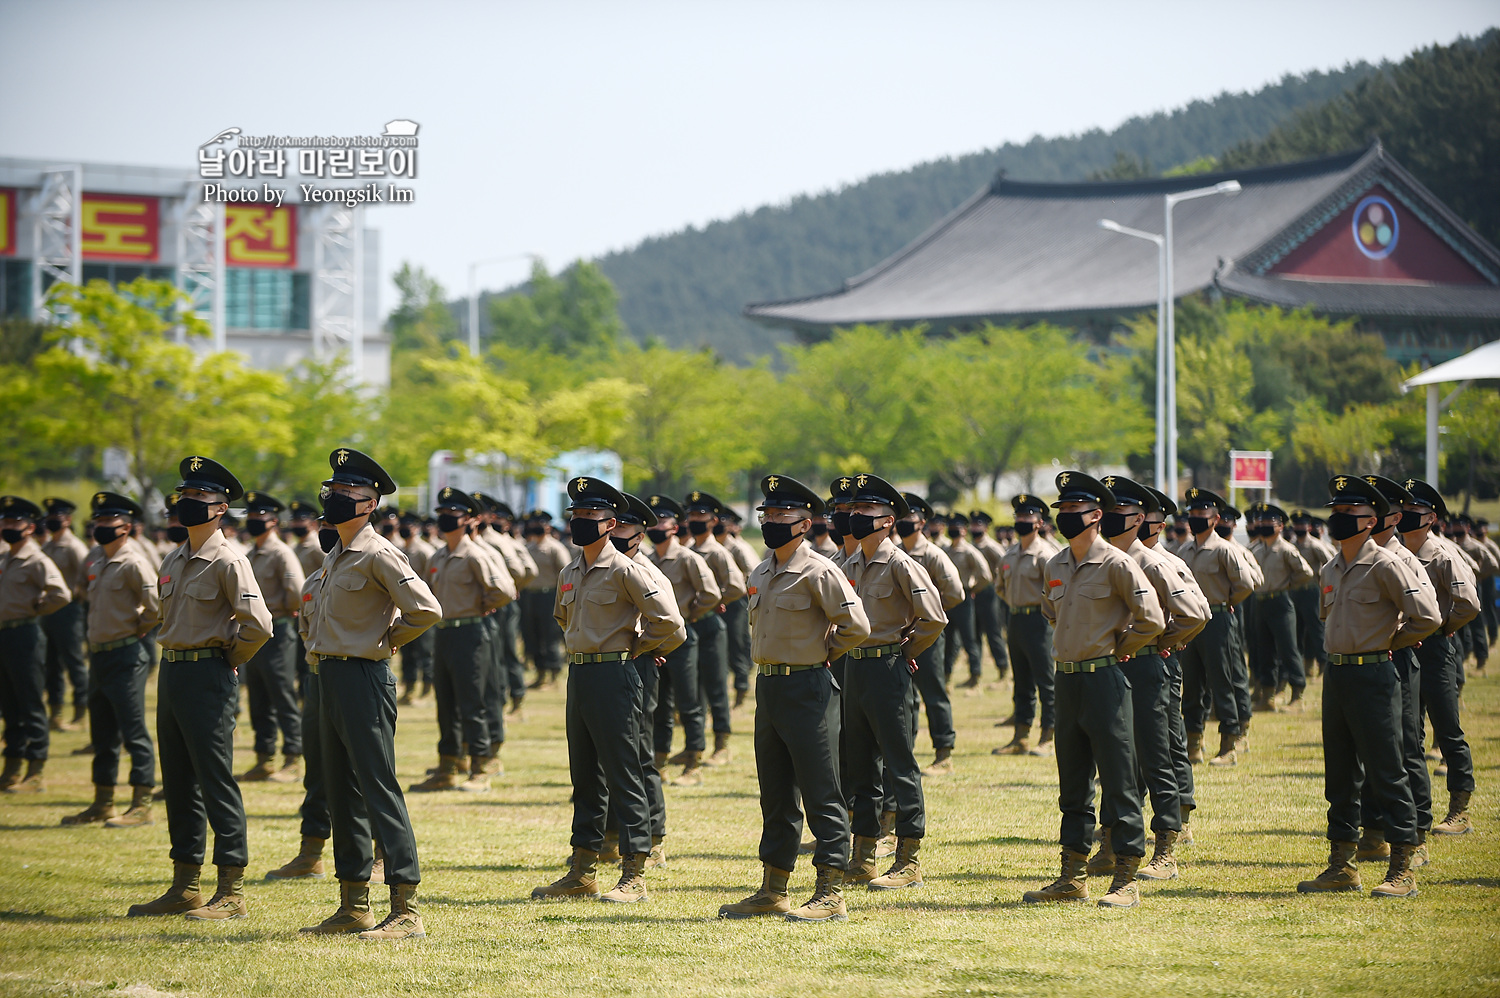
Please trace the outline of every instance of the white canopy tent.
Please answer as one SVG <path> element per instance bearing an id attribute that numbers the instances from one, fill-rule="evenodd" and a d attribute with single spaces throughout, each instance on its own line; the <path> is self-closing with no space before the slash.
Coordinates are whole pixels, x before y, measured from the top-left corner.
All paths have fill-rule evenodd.
<path id="1" fill-rule="evenodd" d="M 1475 380 L 1500 379 L 1500 341 L 1493 341 L 1459 357 L 1430 368 L 1405 381 L 1402 389 L 1406 390 L 1427 385 L 1426 452 L 1426 480 L 1436 487 L 1438 480 L 1439 415 L 1458 395 Z M 1439 384 L 1458 382 L 1458 386 L 1445 398 L 1440 399 Z"/>

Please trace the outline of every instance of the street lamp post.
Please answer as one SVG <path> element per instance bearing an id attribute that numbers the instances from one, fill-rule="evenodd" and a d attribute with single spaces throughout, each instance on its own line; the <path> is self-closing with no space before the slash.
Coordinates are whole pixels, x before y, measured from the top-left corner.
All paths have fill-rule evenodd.
<path id="1" fill-rule="evenodd" d="M 479 334 L 478 323 L 479 313 L 477 279 L 477 270 L 480 266 L 523 259 L 538 260 L 542 258 L 536 253 L 524 253 L 505 257 L 474 261 L 469 264 L 468 313 L 468 341 L 471 355 L 477 357 L 479 353 Z"/>
<path id="2" fill-rule="evenodd" d="M 1166 442 L 1167 432 L 1166 405 L 1166 237 L 1128 227 L 1109 219 L 1101 219 L 1098 224 L 1101 228 L 1154 243 L 1158 252 L 1158 272 L 1155 417 L 1156 435 L 1154 478 L 1156 488 L 1171 495 L 1175 493 L 1175 483 L 1167 484 Z"/>

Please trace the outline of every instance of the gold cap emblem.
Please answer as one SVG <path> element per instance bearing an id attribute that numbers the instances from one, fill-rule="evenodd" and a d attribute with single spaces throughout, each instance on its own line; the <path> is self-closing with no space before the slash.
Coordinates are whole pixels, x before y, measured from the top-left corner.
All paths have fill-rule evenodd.
<path id="1" fill-rule="evenodd" d="M 1339 476 L 1334 479 L 1335 490 L 1341 492 L 1345 490 L 1349 480 L 1344 476 Z"/>
<path id="2" fill-rule="evenodd" d="M 767 479 L 767 490 L 773 492 L 777 490 L 779 486 L 779 478 L 775 476 L 772 476 Z"/>
<path id="3" fill-rule="evenodd" d="M 1020 494 L 1017 498 L 1017 502 L 1024 504 L 1030 502 L 1030 497 L 1026 494 Z"/>
<path id="4" fill-rule="evenodd" d="M 1405 487 L 1408 491 L 1412 490 L 1417 480 L 1409 478 L 1405 483 Z"/>
<path id="5" fill-rule="evenodd" d="M 851 479 L 845 477 L 838 480 L 838 487 L 840 491 L 847 491 L 852 484 Z"/>
<path id="6" fill-rule="evenodd" d="M 195 472 L 201 469 L 204 460 L 200 457 L 194 456 L 189 460 L 189 470 Z"/>
<path id="7" fill-rule="evenodd" d="M 350 453 L 347 449 L 341 448 L 335 454 L 338 465 L 342 465 L 346 463 L 349 457 Z"/>
<path id="8" fill-rule="evenodd" d="M 869 480 L 869 476 L 865 474 L 860 474 L 856 479 L 856 485 L 860 488 L 864 488 L 867 484 Z"/>
<path id="9" fill-rule="evenodd" d="M 586 491 L 588 487 L 588 480 L 584 477 L 579 477 L 575 482 L 575 486 L 578 491 Z"/>
<path id="10" fill-rule="evenodd" d="M 1189 498 L 1197 498 L 1200 490 L 1196 487 L 1194 487 L 1189 489 L 1188 494 L 1187 492 Z"/>
<path id="11" fill-rule="evenodd" d="M 1116 481 L 1116 477 L 1112 475 L 1106 477 L 1101 481 L 1105 486 L 1112 489 L 1114 486 Z"/>
<path id="12" fill-rule="evenodd" d="M 101 503 L 105 501 L 105 494 L 101 492 L 102 493 L 97 493 L 94 497 L 94 503 Z"/>
<path id="13" fill-rule="evenodd" d="M 1071 477 L 1071 473 L 1065 472 L 1058 477 L 1058 484 L 1061 486 L 1066 486 L 1069 482 Z"/>
<path id="14" fill-rule="evenodd" d="M 701 493 L 697 491 L 693 491 L 689 497 L 689 502 L 698 502 L 701 496 Z"/>
<path id="15" fill-rule="evenodd" d="M 451 487 L 445 487 L 442 492 L 441 497 L 445 499 L 451 497 L 453 490 Z"/>

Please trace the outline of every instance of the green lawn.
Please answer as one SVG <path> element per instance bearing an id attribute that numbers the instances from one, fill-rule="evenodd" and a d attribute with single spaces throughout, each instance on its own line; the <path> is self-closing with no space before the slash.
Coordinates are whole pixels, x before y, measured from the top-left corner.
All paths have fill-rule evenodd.
<path id="1" fill-rule="evenodd" d="M 795 925 L 782 921 L 720 922 L 716 908 L 758 884 L 758 815 L 748 710 L 736 715 L 735 762 L 695 789 L 669 788 L 669 867 L 650 875 L 650 901 L 624 908 L 587 902 L 532 903 L 529 890 L 557 876 L 568 849 L 569 793 L 560 691 L 533 695 L 503 752 L 507 773 L 486 796 L 452 793 L 409 797 L 424 867 L 420 899 L 430 938 L 394 946 L 296 933 L 332 911 L 338 894 L 335 881 L 268 883 L 258 879 L 297 848 L 300 786 L 253 784 L 246 791 L 252 861 L 248 920 L 220 923 L 124 918 L 128 905 L 157 896 L 170 874 L 165 818 L 147 830 L 60 829 L 58 820 L 90 799 L 88 759 L 69 755 L 84 735 L 56 735 L 47 794 L 0 799 L 0 995 L 189 994 L 229 996 L 691 994 L 987 995 L 1148 994 L 1195 998 L 1213 995 L 1500 995 L 1500 860 L 1495 791 L 1500 752 L 1500 680 L 1470 679 L 1464 717 L 1478 767 L 1477 835 L 1434 842 L 1418 900 L 1377 902 L 1366 895 L 1299 897 L 1295 883 L 1318 872 L 1325 855 L 1317 683 L 1307 713 L 1260 717 L 1248 757 L 1234 770 L 1199 768 L 1197 843 L 1182 851 L 1183 879 L 1146 888 L 1136 911 L 1021 904 L 1020 893 L 1055 876 L 1057 819 L 1053 760 L 991 757 L 1003 734 L 991 725 L 1008 710 L 1009 685 L 972 696 L 955 693 L 960 742 L 956 775 L 927 781 L 926 887 L 893 895 L 853 892 L 845 924 Z M 429 703 L 402 712 L 397 748 L 403 778 L 413 782 L 435 759 L 434 711 Z M 812 878 L 804 857 L 793 879 L 795 895 L 805 898 Z M 248 719 L 242 717 L 239 766 L 250 765 Z M 1384 865 L 1366 864 L 1366 887 L 1378 882 Z"/>

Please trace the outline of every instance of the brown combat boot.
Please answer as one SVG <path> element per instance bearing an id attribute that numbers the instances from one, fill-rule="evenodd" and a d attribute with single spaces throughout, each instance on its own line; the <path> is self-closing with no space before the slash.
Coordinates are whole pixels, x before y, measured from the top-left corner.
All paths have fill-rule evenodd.
<path id="1" fill-rule="evenodd" d="M 664 752 L 655 752 L 653 755 L 653 765 L 659 774 L 665 770 L 668 764 L 668 755 Z"/>
<path id="2" fill-rule="evenodd" d="M 598 853 L 575 846 L 570 862 L 568 873 L 558 880 L 548 885 L 535 888 L 531 894 L 532 899 L 538 900 L 576 897 L 597 898 L 600 894 L 596 876 Z"/>
<path id="3" fill-rule="evenodd" d="M 20 783 L 22 776 L 23 760 L 18 757 L 6 757 L 4 761 L 3 774 L 0 774 L 0 790 L 8 791 Z"/>
<path id="4" fill-rule="evenodd" d="M 703 776 L 701 766 L 701 753 L 696 751 L 685 751 L 684 768 L 682 773 L 671 781 L 672 785 L 682 787 L 694 787 L 703 785 Z"/>
<path id="5" fill-rule="evenodd" d="M 1417 847 L 1413 844 L 1390 843 L 1391 854 L 1388 869 L 1382 882 L 1372 890 L 1371 895 L 1376 898 L 1414 898 L 1419 895 L 1414 876 L 1411 871 L 1413 855 Z"/>
<path id="6" fill-rule="evenodd" d="M 1087 877 L 1087 853 L 1073 851 L 1065 847 L 1061 851 L 1061 872 L 1056 880 L 1043 888 L 1023 894 L 1023 901 L 1031 903 L 1088 900 Z"/>
<path id="7" fill-rule="evenodd" d="M 1418 830 L 1418 842 L 1413 853 L 1410 866 L 1414 869 L 1427 866 L 1431 862 L 1427 842 L 1427 832 Z"/>
<path id="8" fill-rule="evenodd" d="M 1276 712 L 1275 691 L 1273 687 L 1260 687 L 1252 701 L 1252 712 Z"/>
<path id="9" fill-rule="evenodd" d="M 1111 828 L 1101 828 L 1102 833 L 1097 850 L 1087 863 L 1086 870 L 1090 877 L 1114 872 L 1116 864 L 1116 856 L 1111 844 Z"/>
<path id="10" fill-rule="evenodd" d="M 763 880 L 760 889 L 748 897 L 736 903 L 721 906 L 718 913 L 720 918 L 740 920 L 764 915 L 785 914 L 790 911 L 788 884 L 791 871 L 780 870 L 766 864 L 763 869 Z"/>
<path id="11" fill-rule="evenodd" d="M 689 757 L 690 750 L 684 746 L 684 749 L 666 759 L 667 765 L 684 765 Z"/>
<path id="12" fill-rule="evenodd" d="M 598 854 L 598 862 L 605 865 L 611 865 L 621 862 L 622 858 L 619 848 L 619 833 L 616 828 L 605 832 L 603 846 Z"/>
<path id="13" fill-rule="evenodd" d="M 1036 744 L 1029 750 L 1028 755 L 1036 757 L 1051 757 L 1054 753 L 1054 741 L 1055 729 L 1046 727 L 1042 727 Z"/>
<path id="14" fill-rule="evenodd" d="M 896 818 L 896 811 L 884 811 L 880 814 L 879 825 L 879 834 L 876 845 L 874 855 L 876 859 L 886 858 L 894 855 L 897 847 L 897 838 L 894 831 Z"/>
<path id="15" fill-rule="evenodd" d="M 832 867 L 818 865 L 814 894 L 806 903 L 786 913 L 786 920 L 800 922 L 831 921 L 847 921 L 847 911 L 842 892 L 842 886 L 845 879 L 844 872 Z"/>
<path id="16" fill-rule="evenodd" d="M 854 835 L 848 873 L 842 880 L 851 883 L 867 883 L 878 875 L 875 863 L 875 852 L 877 840 L 871 837 Z"/>
<path id="17" fill-rule="evenodd" d="M 101 823 L 116 816 L 114 797 L 115 787 L 111 785 L 96 785 L 94 803 L 77 814 L 64 816 L 61 820 L 62 826 L 74 826 Z"/>
<path id="18" fill-rule="evenodd" d="M 664 836 L 652 836 L 652 847 L 647 857 L 646 870 L 664 868 L 667 864 L 667 858 L 665 853 Z"/>
<path id="19" fill-rule="evenodd" d="M 422 793 L 456 789 L 464 782 L 462 759 L 458 756 L 441 756 L 437 771 L 421 782 L 409 786 L 408 792 Z"/>
<path id="20" fill-rule="evenodd" d="M 152 813 L 153 788 L 148 786 L 134 786 L 132 790 L 132 799 L 129 808 L 124 814 L 105 820 L 104 827 L 114 829 L 149 826 L 154 824 Z"/>
<path id="21" fill-rule="evenodd" d="M 1188 760 L 1191 765 L 1202 764 L 1205 760 L 1205 755 L 1203 749 L 1203 732 L 1188 731 L 1186 735 Z"/>
<path id="22" fill-rule="evenodd" d="M 219 866 L 217 887 L 214 895 L 206 904 L 186 912 L 185 917 L 189 920 L 218 920 L 246 918 L 248 914 L 247 903 L 243 890 L 244 867 Z"/>
<path id="23" fill-rule="evenodd" d="M 372 868 L 369 880 L 370 884 L 385 884 L 385 855 L 379 842 L 375 840 L 372 844 L 373 857 Z"/>
<path id="24" fill-rule="evenodd" d="M 931 765 L 921 770 L 923 776 L 932 777 L 951 774 L 954 770 L 954 765 L 952 761 L 952 748 L 936 748 L 935 753 L 935 759 Z"/>
<path id="25" fill-rule="evenodd" d="M 1289 712 L 1301 713 L 1305 705 L 1305 687 L 1297 687 L 1295 686 L 1291 688 L 1291 696 L 1286 708 Z"/>
<path id="26" fill-rule="evenodd" d="M 1335 842 L 1330 843 L 1330 853 L 1327 868 L 1313 880 L 1300 882 L 1297 887 L 1298 893 L 1346 892 L 1360 890 L 1361 884 L 1358 869 L 1352 864 L 1358 847 L 1356 842 Z"/>
<path id="27" fill-rule="evenodd" d="M 713 753 L 702 764 L 708 766 L 719 766 L 728 765 L 732 759 L 732 754 L 730 748 L 730 733 L 715 732 L 714 738 L 715 742 Z"/>
<path id="28" fill-rule="evenodd" d="M 1242 726 L 1240 733 L 1235 737 L 1235 748 L 1238 754 L 1243 754 L 1248 753 L 1249 749 L 1249 734 L 1251 727 L 1251 721 L 1247 720 Z"/>
<path id="29" fill-rule="evenodd" d="M 257 763 L 236 779 L 241 782 L 255 782 L 268 781 L 275 772 L 274 762 L 275 758 L 274 754 L 257 754 Z"/>
<path id="30" fill-rule="evenodd" d="M 1025 755 L 1029 752 L 1030 725 L 1016 725 L 1012 740 L 1005 745 L 992 750 L 992 755 L 1003 756 L 1014 756 Z"/>
<path id="31" fill-rule="evenodd" d="M 600 902 L 623 903 L 631 903 L 648 900 L 643 873 L 648 853 L 633 853 L 623 856 L 621 866 L 621 876 L 616 886 L 610 891 L 599 896 Z"/>
<path id="32" fill-rule="evenodd" d="M 899 838 L 896 854 L 892 864 L 885 874 L 869 881 L 868 890 L 890 890 L 923 886 L 919 857 L 921 842 L 920 838 Z"/>
<path id="33" fill-rule="evenodd" d="M 4 788 L 4 792 L 15 794 L 44 792 L 43 772 L 45 767 L 45 760 L 30 759 L 26 761 L 25 775 L 17 782 Z"/>
<path id="34" fill-rule="evenodd" d="M 288 754 L 283 757 L 283 766 L 269 775 L 268 780 L 272 782 L 283 783 L 292 783 L 300 781 L 302 776 L 300 769 L 301 755 Z"/>
<path id="35" fill-rule="evenodd" d="M 1175 847 L 1182 847 L 1194 844 L 1194 838 L 1190 823 L 1192 812 L 1197 808 L 1184 806 L 1181 810 L 1182 830 L 1175 843 Z"/>
<path id="36" fill-rule="evenodd" d="M 467 779 L 457 785 L 457 790 L 474 793 L 486 792 L 490 791 L 490 780 L 487 770 L 488 756 L 471 756 L 469 771 Z"/>
<path id="37" fill-rule="evenodd" d="M 741 708 L 745 703 L 747 698 L 748 690 L 741 689 L 735 691 L 735 698 L 730 710 L 736 710 Z"/>
<path id="38" fill-rule="evenodd" d="M 1136 875 L 1139 879 L 1156 880 L 1169 880 L 1178 878 L 1178 869 L 1173 852 L 1180 833 L 1176 831 L 1166 830 L 1156 833 L 1152 857 L 1149 862 L 1139 868 Z"/>
<path id="39" fill-rule="evenodd" d="M 71 732 L 77 730 L 77 724 L 70 724 L 63 719 L 63 707 L 58 706 L 51 709 L 49 719 L 49 727 L 51 731 L 60 733 Z"/>
<path id="40" fill-rule="evenodd" d="M 1358 842 L 1355 857 L 1356 861 L 1387 859 L 1391 856 L 1391 848 L 1385 837 L 1383 829 L 1366 827 L 1362 836 Z"/>
<path id="41" fill-rule="evenodd" d="M 280 868 L 268 871 L 265 880 L 309 879 L 322 879 L 326 876 L 322 855 L 326 840 L 303 835 L 301 839 L 300 848 L 297 855 Z"/>
<path id="42" fill-rule="evenodd" d="M 174 915 L 198 908 L 205 900 L 200 888 L 201 865 L 174 862 L 173 881 L 165 893 L 151 902 L 131 906 L 127 913 L 129 917 Z"/>
<path id="43" fill-rule="evenodd" d="M 1012 727 L 1016 725 L 1015 715 L 1014 712 L 1002 721 L 995 722 L 994 727 Z"/>
<path id="44" fill-rule="evenodd" d="M 1109 891 L 1098 902 L 1098 906 L 1112 908 L 1125 909 L 1137 907 L 1140 901 L 1136 876 L 1142 857 L 1118 856 L 1115 863 L 1113 879 Z"/>
<path id="45" fill-rule="evenodd" d="M 1436 835 L 1462 835 L 1473 831 L 1473 826 L 1469 816 L 1470 791 L 1453 791 L 1450 796 L 1450 804 L 1447 815 L 1443 821 L 1433 826 L 1432 833 Z"/>
<path id="46" fill-rule="evenodd" d="M 1237 755 L 1236 751 L 1237 735 L 1221 732 L 1220 739 L 1220 746 L 1217 754 L 1209 761 L 1209 765 L 1216 766 L 1233 766 L 1237 764 Z"/>
<path id="47" fill-rule="evenodd" d="M 390 886 L 390 911 L 387 917 L 375 927 L 359 933 L 359 939 L 377 941 L 398 941 L 404 939 L 426 938 L 425 927 L 415 904 L 416 884 L 399 884 Z"/>
<path id="48" fill-rule="evenodd" d="M 340 905 L 334 913 L 316 925 L 300 928 L 299 932 L 309 934 L 340 934 L 365 931 L 377 925 L 369 901 L 369 884 L 365 882 L 352 882 L 340 881 Z"/>

